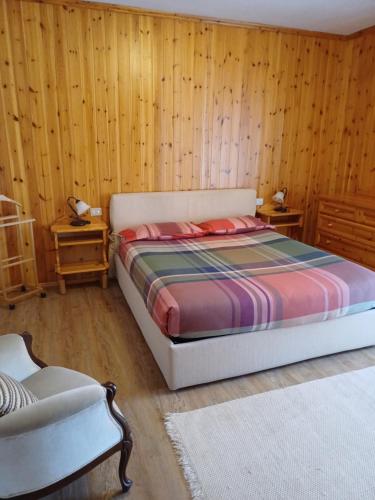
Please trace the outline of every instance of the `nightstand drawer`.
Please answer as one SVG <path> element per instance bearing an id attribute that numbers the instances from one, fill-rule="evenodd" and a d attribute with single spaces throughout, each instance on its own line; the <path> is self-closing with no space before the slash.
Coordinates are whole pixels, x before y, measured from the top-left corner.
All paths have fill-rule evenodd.
<path id="1" fill-rule="evenodd" d="M 326 214 L 331 215 L 335 217 L 340 217 L 345 219 L 354 220 L 356 213 L 356 209 L 357 208 L 338 204 L 331 202 L 321 201 L 319 211 Z"/>

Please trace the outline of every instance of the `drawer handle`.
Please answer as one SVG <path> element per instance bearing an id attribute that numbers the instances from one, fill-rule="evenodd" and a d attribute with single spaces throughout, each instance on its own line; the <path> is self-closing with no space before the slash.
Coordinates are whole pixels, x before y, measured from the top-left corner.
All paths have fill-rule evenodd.
<path id="1" fill-rule="evenodd" d="M 339 213 L 340 211 L 340 209 L 336 208 L 334 211 L 335 213 Z"/>
<path id="2" fill-rule="evenodd" d="M 331 240 L 328 240 L 328 239 L 324 242 L 327 244 L 331 244 Z"/>
<path id="3" fill-rule="evenodd" d="M 329 227 L 333 227 L 333 223 L 328 223 L 327 226 Z"/>

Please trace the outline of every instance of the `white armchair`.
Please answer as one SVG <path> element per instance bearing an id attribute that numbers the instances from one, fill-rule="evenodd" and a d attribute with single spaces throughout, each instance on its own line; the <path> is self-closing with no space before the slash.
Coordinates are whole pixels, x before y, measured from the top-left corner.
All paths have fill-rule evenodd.
<path id="1" fill-rule="evenodd" d="M 37 402 L 0 418 L 0 498 L 40 498 L 64 486 L 87 472 L 117 451 L 121 451 L 119 474 L 123 492 L 130 490 L 131 482 L 126 475 L 126 468 L 132 447 L 131 433 L 128 424 L 114 402 L 116 387 L 113 383 L 100 384 L 92 378 L 78 372 L 60 367 L 49 367 L 33 355 L 31 348 L 32 335 L 26 333 L 22 335 L 11 334 L 0 336 L 0 371 L 18 380 L 38 398 Z"/>

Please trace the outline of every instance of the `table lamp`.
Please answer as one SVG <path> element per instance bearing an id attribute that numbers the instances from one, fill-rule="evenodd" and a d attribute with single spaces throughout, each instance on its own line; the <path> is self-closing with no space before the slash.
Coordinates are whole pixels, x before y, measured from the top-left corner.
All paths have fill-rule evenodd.
<path id="1" fill-rule="evenodd" d="M 91 223 L 92 221 L 81 218 L 81 215 L 85 214 L 90 208 L 90 207 L 87 203 L 72 196 L 67 198 L 67 204 L 73 212 L 73 219 L 70 223 L 70 225 L 75 226 L 83 226 Z M 75 206 L 71 205 L 71 200 L 74 200 Z"/>
<path id="2" fill-rule="evenodd" d="M 287 207 L 285 206 L 285 202 L 287 194 L 288 191 L 286 187 L 284 187 L 273 195 L 272 200 L 276 202 L 279 205 L 273 210 L 283 212 L 287 212 Z"/>

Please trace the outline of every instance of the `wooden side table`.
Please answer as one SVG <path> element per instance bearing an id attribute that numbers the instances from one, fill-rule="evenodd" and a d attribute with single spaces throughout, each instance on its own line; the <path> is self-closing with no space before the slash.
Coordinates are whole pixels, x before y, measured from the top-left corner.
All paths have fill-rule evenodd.
<path id="1" fill-rule="evenodd" d="M 264 207 L 257 209 L 256 216 L 260 218 L 268 224 L 274 225 L 277 231 L 287 235 L 287 236 L 292 237 L 294 228 L 303 228 L 303 219 L 304 211 L 299 209 L 289 208 L 287 212 L 282 212 L 276 211 L 271 207 Z"/>
<path id="2" fill-rule="evenodd" d="M 108 228 L 107 224 L 99 218 L 88 216 L 84 218 L 90 220 L 90 224 L 83 226 L 70 226 L 70 219 L 66 217 L 58 220 L 51 226 L 51 232 L 54 238 L 54 247 L 56 251 L 56 264 L 55 268 L 58 280 L 60 293 L 65 295 L 66 291 L 66 278 L 81 275 L 80 280 L 75 279 L 73 282 L 89 281 L 92 273 L 99 274 L 102 288 L 106 288 L 108 281 L 107 272 L 109 266 L 107 256 Z"/>

